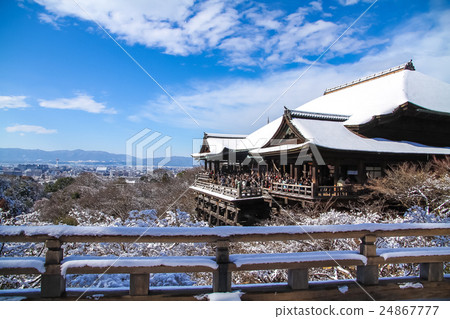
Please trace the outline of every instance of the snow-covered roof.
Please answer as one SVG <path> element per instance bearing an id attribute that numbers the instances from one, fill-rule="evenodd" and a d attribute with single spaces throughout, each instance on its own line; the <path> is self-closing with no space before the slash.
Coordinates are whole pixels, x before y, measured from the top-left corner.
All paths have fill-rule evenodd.
<path id="1" fill-rule="evenodd" d="M 233 139 L 243 139 L 247 137 L 247 135 L 241 134 L 233 134 L 215 133 L 209 133 L 205 132 L 205 137 L 210 138 L 214 138 Z"/>
<path id="2" fill-rule="evenodd" d="M 450 84 L 441 81 L 413 70 L 403 67 L 407 64 L 399 67 L 341 86 L 326 91 L 326 94 L 307 103 L 291 111 L 292 121 L 298 123 L 302 133 L 310 142 L 327 148 L 366 151 L 404 153 L 437 154 L 449 154 L 447 149 L 414 145 L 410 142 L 396 142 L 362 138 L 349 131 L 344 125 L 357 125 L 369 122 L 375 116 L 393 113 L 400 106 L 408 102 L 428 110 L 439 112 L 450 113 Z M 205 137 L 210 148 L 210 153 L 196 153 L 191 155 L 195 158 L 200 158 L 209 155 L 221 154 L 225 148 L 236 151 L 247 150 L 253 150 L 253 154 L 262 154 L 275 151 L 277 147 L 263 148 L 274 136 L 282 122 L 283 117 L 280 117 L 248 135 L 205 133 Z M 289 146 L 290 150 L 305 146 L 300 144 L 295 146 Z"/>
<path id="3" fill-rule="evenodd" d="M 450 113 L 450 84 L 441 81 L 416 71 L 406 70 L 402 70 L 372 79 L 351 86 L 347 86 L 341 89 L 333 91 L 309 102 L 297 108 L 296 110 L 310 112 L 335 114 L 350 115 L 349 119 L 344 123 L 347 125 L 356 125 L 369 122 L 373 116 L 392 113 L 396 108 L 408 102 L 429 110 L 441 112 Z"/>
<path id="4" fill-rule="evenodd" d="M 210 148 L 210 152 L 200 153 L 194 153 L 190 155 L 196 159 L 201 159 L 205 157 L 220 154 L 226 149 L 236 151 L 256 149 L 265 145 L 274 135 L 282 121 L 282 117 L 280 117 L 258 129 L 249 135 L 232 134 L 210 133 L 205 133 L 205 138 Z"/>
<path id="5" fill-rule="evenodd" d="M 252 133 L 248 135 L 245 142 L 249 149 L 254 149 L 259 148 L 263 146 L 269 142 L 272 138 L 278 129 L 282 121 L 283 117 L 280 117 L 265 125 Z"/>
<path id="6" fill-rule="evenodd" d="M 431 147 L 405 141 L 390 141 L 383 139 L 366 138 L 356 134 L 344 126 L 345 122 L 318 120 L 299 118 L 293 118 L 290 121 L 299 132 L 306 140 L 307 143 L 276 146 L 254 150 L 253 152 L 260 155 L 279 151 L 297 150 L 310 144 L 329 149 L 352 151 L 382 153 L 427 154 L 441 154 L 450 155 L 450 148 Z"/>
<path id="7" fill-rule="evenodd" d="M 221 154 L 225 149 L 234 150 L 246 150 L 245 141 L 246 135 L 238 134 L 207 133 L 205 131 L 204 135 L 204 139 L 203 143 L 207 144 L 209 148 L 209 152 L 195 153 L 190 155 L 196 159 L 200 159 L 206 156 L 211 156 Z"/>

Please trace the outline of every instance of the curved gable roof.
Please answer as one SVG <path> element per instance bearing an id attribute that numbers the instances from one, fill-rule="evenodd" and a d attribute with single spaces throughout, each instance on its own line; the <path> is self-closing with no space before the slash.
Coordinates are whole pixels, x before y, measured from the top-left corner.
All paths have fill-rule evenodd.
<path id="1" fill-rule="evenodd" d="M 392 113 L 396 108 L 405 103 L 410 102 L 423 108 L 435 111 L 450 113 L 450 84 L 438 80 L 416 71 L 406 70 L 402 70 L 397 72 L 376 78 L 329 93 L 304 104 L 296 109 L 299 111 L 340 114 L 350 116 L 344 125 L 354 125 L 363 124 L 369 122 L 373 116 L 388 114 Z"/>

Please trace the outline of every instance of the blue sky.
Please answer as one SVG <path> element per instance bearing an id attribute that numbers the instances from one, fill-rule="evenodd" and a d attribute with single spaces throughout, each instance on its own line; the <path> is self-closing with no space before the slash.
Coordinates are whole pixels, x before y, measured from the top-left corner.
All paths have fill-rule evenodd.
<path id="1" fill-rule="evenodd" d="M 450 83 L 450 3 L 446 1 L 401 0 L 237 1 L 148 0 L 144 1 L 35 0 L 0 0 L 0 146 L 50 150 L 71 149 L 100 150 L 124 154 L 127 139 L 146 128 L 170 137 L 172 155 L 190 155 L 194 139 L 202 138 L 203 132 L 250 133 L 283 113 L 283 106 L 294 108 L 322 94 L 325 89 L 414 59 L 416 70 Z M 283 96 L 278 98 L 302 73 L 303 75 Z M 370 6 L 369 10 L 341 37 L 344 32 Z M 147 75 L 149 74 L 164 88 L 165 92 Z M 338 38 L 337 42 L 322 56 L 325 50 Z"/>

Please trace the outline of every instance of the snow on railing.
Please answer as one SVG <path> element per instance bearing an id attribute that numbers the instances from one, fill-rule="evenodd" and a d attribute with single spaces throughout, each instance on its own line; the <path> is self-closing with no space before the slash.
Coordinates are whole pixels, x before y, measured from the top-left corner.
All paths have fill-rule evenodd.
<path id="1" fill-rule="evenodd" d="M 450 236 L 450 224 L 433 224 L 404 223 L 398 224 L 317 225 L 309 226 L 237 227 L 194 228 L 172 227 L 146 228 L 142 227 L 107 227 L 54 225 L 48 226 L 0 226 L 0 242 L 45 242 L 47 250 L 45 259 L 25 257 L 0 257 L 0 274 L 41 274 L 41 297 L 62 297 L 65 293 L 65 274 L 115 273 L 130 273 L 130 296 L 147 296 L 149 292 L 149 273 L 211 272 L 213 276 L 213 292 L 228 292 L 232 290 L 231 282 L 232 272 L 237 271 L 276 269 L 288 269 L 288 291 L 297 291 L 309 288 L 308 268 L 316 267 L 357 266 L 357 281 L 364 285 L 374 285 L 378 283 L 378 265 L 401 263 L 420 263 L 420 280 L 443 282 L 443 262 L 450 262 L 450 248 L 444 247 L 377 249 L 375 241 L 380 237 L 417 236 Z M 216 256 L 111 257 L 73 256 L 63 257 L 63 249 L 61 245 L 66 242 L 133 242 L 190 243 L 201 242 L 213 244 L 216 248 Z M 245 242 L 333 239 L 339 238 L 360 238 L 361 242 L 359 251 L 324 251 L 266 254 L 248 254 L 230 255 L 230 243 Z"/>

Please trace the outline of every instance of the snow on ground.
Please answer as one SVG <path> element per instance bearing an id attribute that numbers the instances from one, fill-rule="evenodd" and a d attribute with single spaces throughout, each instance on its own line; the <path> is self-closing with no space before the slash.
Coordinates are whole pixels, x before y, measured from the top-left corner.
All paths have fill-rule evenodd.
<path id="1" fill-rule="evenodd" d="M 338 290 L 343 294 L 345 294 L 348 290 L 348 286 L 344 285 L 345 286 L 338 286 Z"/>
<path id="2" fill-rule="evenodd" d="M 241 296 L 245 293 L 239 292 L 241 291 L 238 291 L 234 292 L 228 292 L 222 293 L 218 292 L 218 293 L 207 294 L 206 297 L 207 297 L 209 301 L 241 301 Z"/>
<path id="3" fill-rule="evenodd" d="M 418 282 L 417 283 L 407 282 L 409 283 L 399 284 L 399 288 L 402 289 L 406 289 L 410 288 L 417 289 L 423 288 L 423 286 L 422 284 Z"/>

